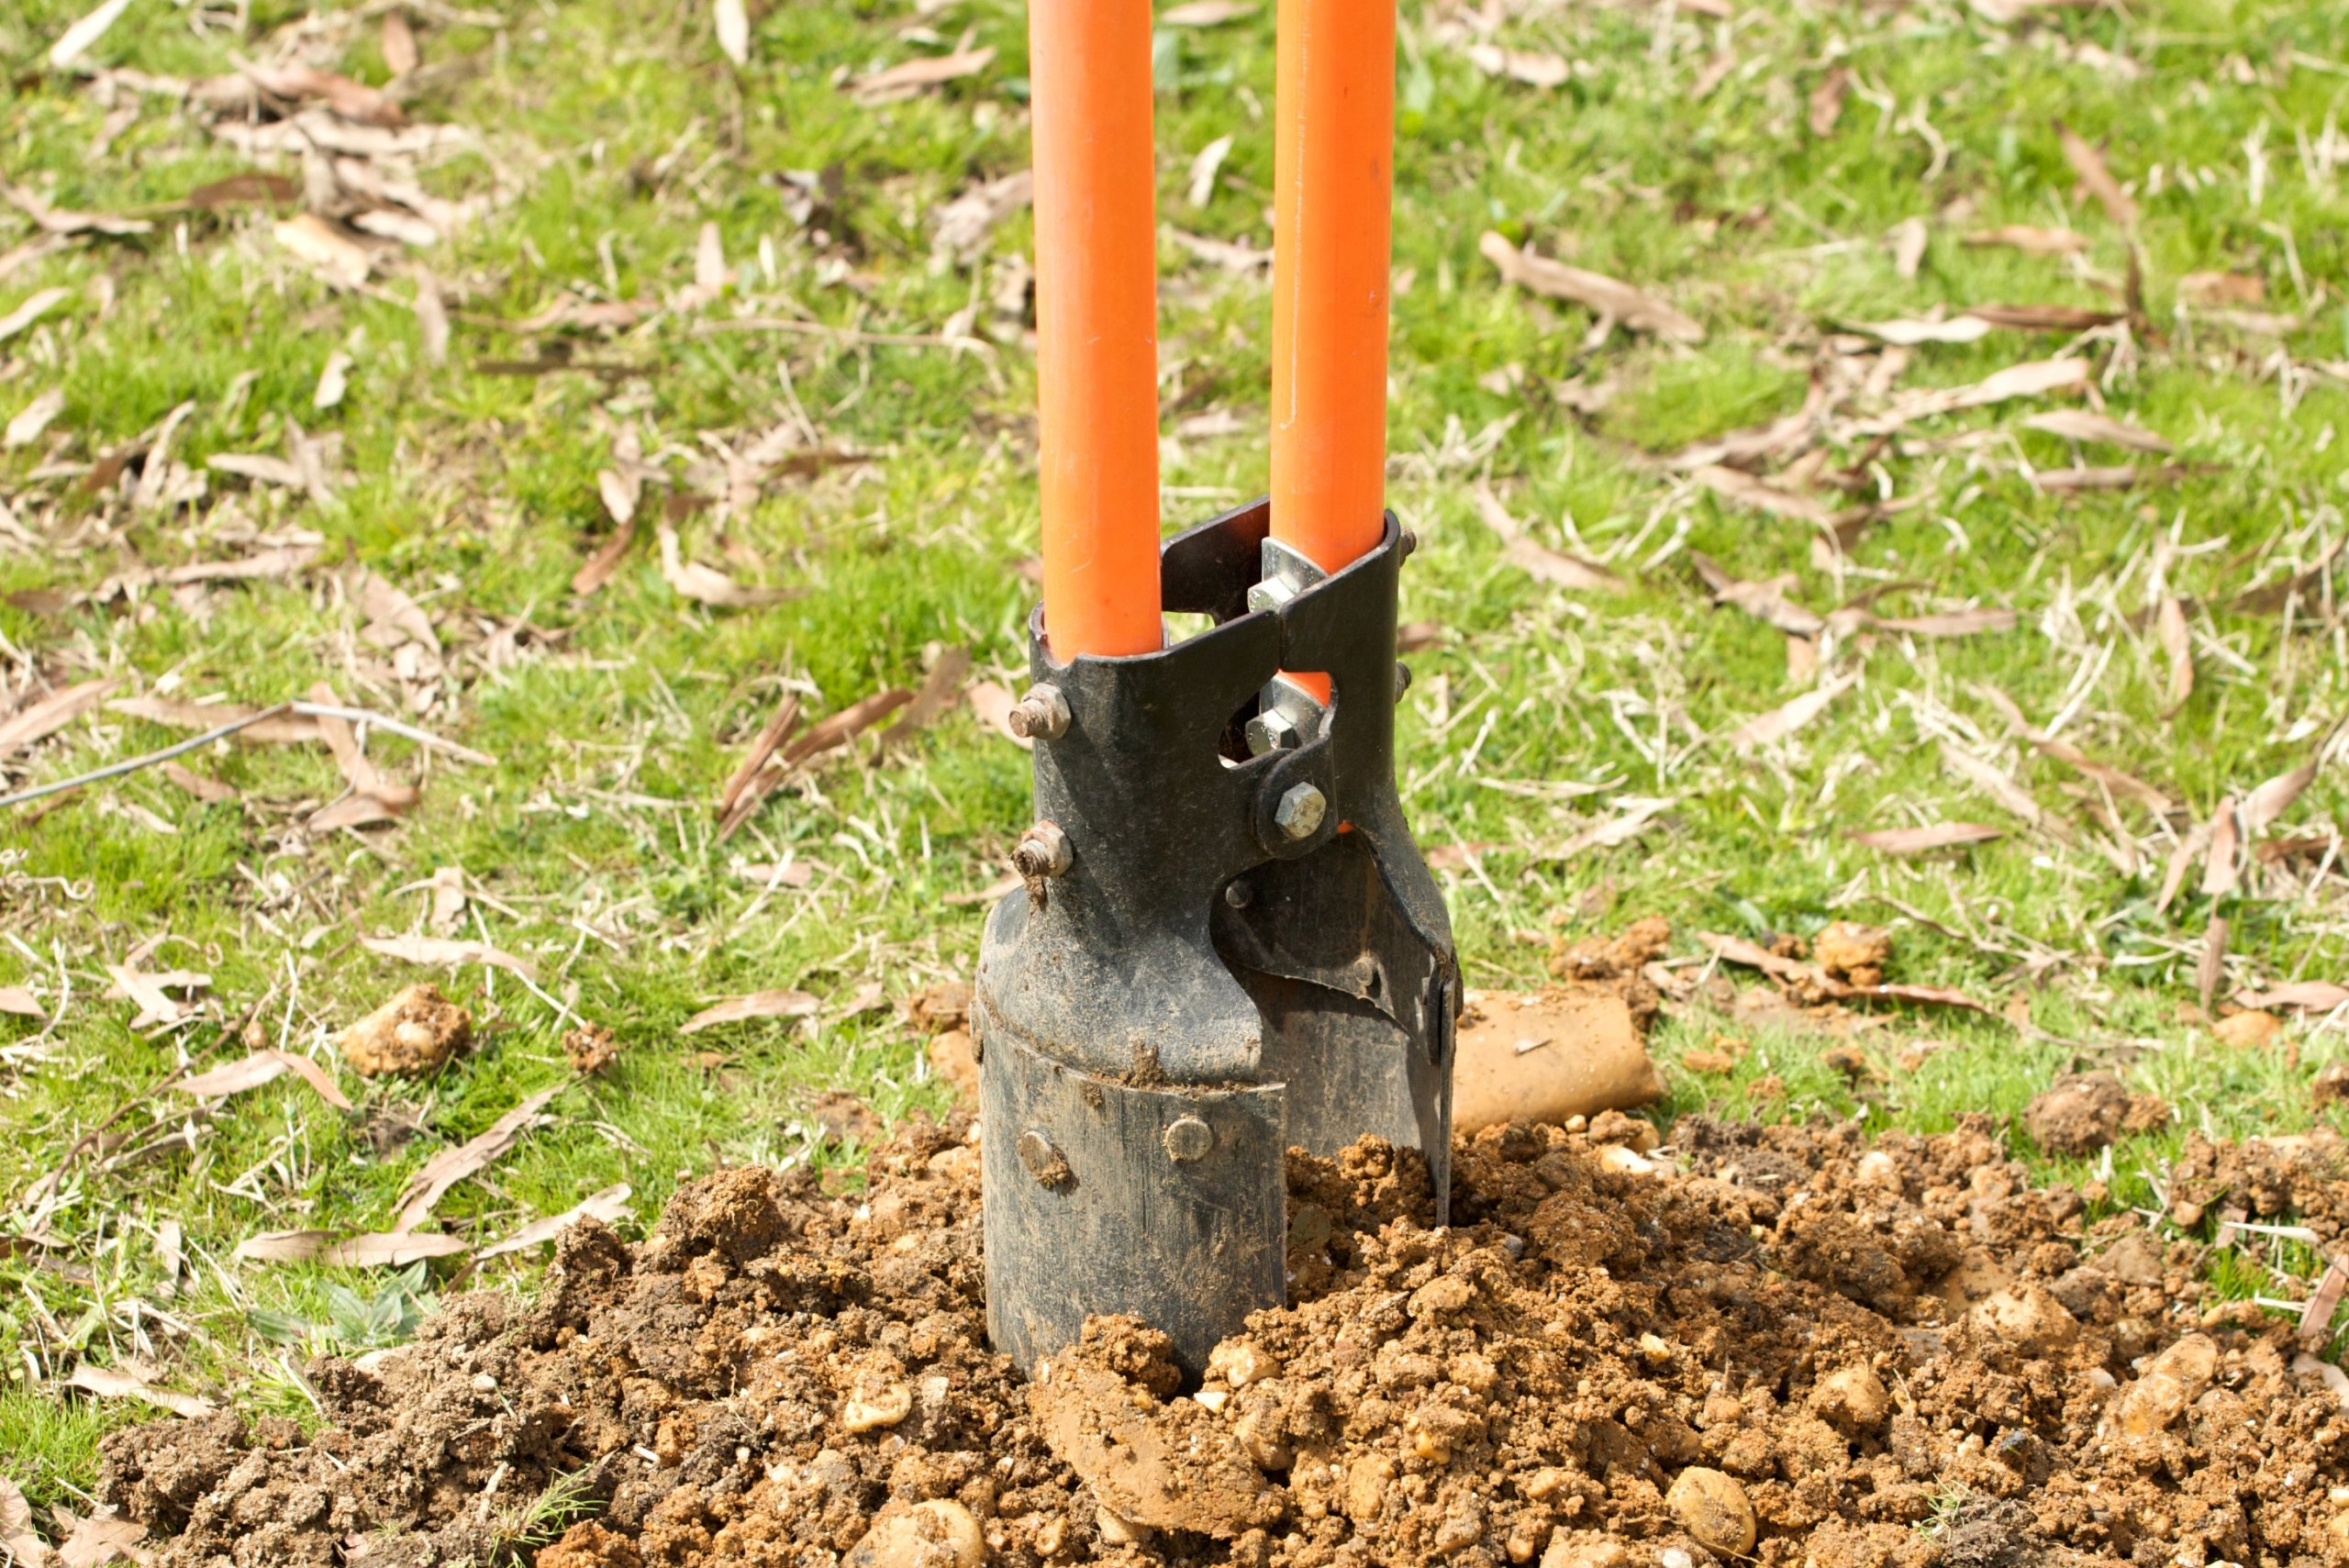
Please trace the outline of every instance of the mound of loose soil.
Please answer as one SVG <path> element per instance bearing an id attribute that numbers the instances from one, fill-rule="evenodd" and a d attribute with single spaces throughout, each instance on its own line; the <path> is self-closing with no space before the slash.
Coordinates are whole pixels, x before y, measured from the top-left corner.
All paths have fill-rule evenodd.
<path id="1" fill-rule="evenodd" d="M 1984 1120 L 1944 1136 L 1863 1141 L 1852 1128 L 1769 1129 L 1687 1120 L 1655 1155 L 1544 1127 L 1492 1129 L 1460 1148 L 1452 1229 L 1435 1231 L 1422 1164 L 1368 1140 L 1336 1160 L 1291 1159 L 1293 1302 L 1218 1350 L 1208 1385 L 1185 1395 L 1160 1336 L 1132 1319 L 1100 1319 L 1030 1385 L 987 1350 L 983 1330 L 977 1159 L 967 1123 L 918 1124 L 874 1154 L 866 1195 L 828 1197 L 807 1171 L 728 1170 L 680 1191 L 648 1241 L 629 1247 L 591 1219 L 568 1232 L 536 1304 L 488 1293 L 456 1298 L 410 1346 L 307 1368 L 329 1424 L 306 1441 L 292 1423 L 220 1416 L 119 1432 L 106 1443 L 102 1497 L 161 1537 L 160 1564 L 490 1564 L 536 1555 L 540 1568 L 971 1568 L 1085 1562 L 1348 1568 L 1449 1561 L 1460 1568 L 1696 1568 L 1733 1556 L 1808 1568 L 2005 1568 L 2096 1562 L 2295 1568 L 2349 1562 L 2349 1410 L 2279 1322 L 2244 1307 L 2200 1313 L 2190 1245 L 2162 1246 L 2125 1215 L 2086 1227 L 2080 1194 L 2029 1190 Z M 2349 1213 L 2339 1140 L 2192 1150 L 2174 1175 L 2199 1202 L 2300 1210 L 2333 1242 Z"/>

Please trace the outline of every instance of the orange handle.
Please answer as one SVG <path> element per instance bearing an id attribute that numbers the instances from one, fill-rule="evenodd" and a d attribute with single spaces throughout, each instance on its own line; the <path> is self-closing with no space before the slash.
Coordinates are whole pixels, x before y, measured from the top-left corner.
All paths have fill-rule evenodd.
<path id="1" fill-rule="evenodd" d="M 1271 528 L 1274 535 L 1333 573 L 1377 546 L 1383 531 L 1396 28 L 1395 0 L 1278 0 L 1271 457 Z"/>
<path id="2" fill-rule="evenodd" d="M 1030 6 L 1041 479 L 1046 638 L 1054 659 L 1151 652 L 1163 645 L 1160 613 L 1155 306 L 1156 256 L 1150 0 L 1032 0 Z"/>

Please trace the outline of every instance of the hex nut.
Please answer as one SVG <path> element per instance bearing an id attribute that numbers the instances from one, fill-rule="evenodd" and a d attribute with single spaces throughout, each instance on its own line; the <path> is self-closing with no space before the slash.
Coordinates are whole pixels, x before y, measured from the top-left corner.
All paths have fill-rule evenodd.
<path id="1" fill-rule="evenodd" d="M 1073 849 L 1065 832 L 1051 820 L 1036 823 L 1027 831 L 1012 853 L 1013 867 L 1021 877 L 1029 879 L 1056 877 L 1064 873 L 1073 862 Z"/>
<path id="2" fill-rule="evenodd" d="M 1029 690 L 1010 710 L 1007 719 L 1008 726 L 1017 737 L 1030 740 L 1057 740 L 1066 733 L 1072 722 L 1072 713 L 1064 694 L 1052 684 L 1039 684 Z"/>
<path id="3" fill-rule="evenodd" d="M 1302 744 L 1302 734 L 1296 723 L 1288 715 L 1277 709 L 1268 709 L 1251 718 L 1245 726 L 1245 737 L 1252 755 L 1262 756 L 1275 751 L 1295 750 Z"/>
<path id="4" fill-rule="evenodd" d="M 1302 840 L 1312 836 L 1322 824 L 1328 809 L 1327 797 L 1318 786 L 1308 783 L 1292 785 L 1282 796 L 1274 812 L 1274 822 L 1290 840 Z"/>
<path id="5" fill-rule="evenodd" d="M 1204 1157 L 1215 1147 L 1218 1138 L 1209 1124 L 1196 1116 L 1186 1115 L 1174 1121 L 1163 1134 L 1163 1142 L 1169 1157 L 1178 1162 L 1190 1162 Z"/>
<path id="6" fill-rule="evenodd" d="M 1396 700 L 1400 701 L 1412 684 L 1413 673 L 1408 665 L 1398 662 L 1396 666 L 1394 691 Z"/>

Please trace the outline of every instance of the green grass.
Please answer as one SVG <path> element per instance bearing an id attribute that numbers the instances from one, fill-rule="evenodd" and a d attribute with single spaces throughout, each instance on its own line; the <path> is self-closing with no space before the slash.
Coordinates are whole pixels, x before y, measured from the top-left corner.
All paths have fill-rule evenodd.
<path id="1" fill-rule="evenodd" d="M 959 709 L 874 766 L 862 751 L 717 843 L 709 805 L 785 686 L 823 714 L 888 684 L 918 684 L 935 645 L 1010 683 L 1033 596 L 1014 563 L 1036 550 L 1031 363 L 1013 317 L 991 356 L 764 333 L 702 332 L 735 310 L 935 334 L 974 306 L 976 332 L 1010 261 L 1031 248 L 1015 213 L 972 262 L 932 265 L 930 211 L 974 179 L 1026 165 L 1024 11 L 998 1 L 774 6 L 757 18 L 748 69 L 718 54 L 704 10 L 600 0 L 420 28 L 436 80 L 407 106 L 482 135 L 417 177 L 493 207 L 424 254 L 458 317 L 446 366 L 422 353 L 404 261 L 336 293 L 276 245 L 281 212 L 157 210 L 152 232 L 93 239 L 0 277 L 0 315 L 50 286 L 73 291 L 38 325 L 0 346 L 0 417 L 61 388 L 64 411 L 35 446 L 0 457 L 0 492 L 43 540 L 0 556 L 0 633 L 10 683 L 123 675 L 131 690 L 270 704 L 320 682 L 497 757 L 495 767 L 431 760 L 397 738 L 370 747 L 424 800 L 405 821 L 313 838 L 301 827 L 340 790 L 314 748 L 225 747 L 185 760 L 244 794 L 204 807 L 143 772 L 0 822 L 0 983 L 32 986 L 55 1024 L 0 1022 L 0 1233 L 39 1227 L 47 1266 L 0 1257 L 0 1451 L 38 1503 L 88 1486 L 104 1427 L 134 1413 L 52 1392 L 77 1355 L 153 1356 L 173 1386 L 299 1417 L 308 1404 L 285 1363 L 337 1341 L 335 1287 L 370 1300 L 389 1276 L 314 1267 L 236 1265 L 229 1253 L 260 1231 L 380 1229 L 426 1158 L 566 1074 L 555 1006 L 618 1031 L 627 1051 L 608 1078 L 566 1090 L 551 1124 L 440 1205 L 444 1223 L 489 1238 L 622 1180 L 645 1224 L 677 1182 L 722 1161 L 855 1158 L 819 1147 L 808 1098 L 851 1090 L 891 1118 L 941 1108 L 914 1031 L 889 1011 L 838 1016 L 868 980 L 897 998 L 969 973 L 983 911 L 947 896 L 987 886 L 1026 817 L 1026 759 Z M 2295 1022 L 2290 1057 L 2245 1053 L 2180 1020 L 2213 912 L 2190 881 L 2167 911 L 2154 907 L 2171 837 L 2304 757 L 2349 708 L 2335 587 L 2290 626 L 2232 602 L 2341 536 L 2349 358 L 2339 192 L 2327 183 L 2349 5 L 2156 4 L 1993 26 L 1958 5 L 1821 9 L 1763 0 L 1731 21 L 1560 7 L 1504 25 L 1497 41 L 1577 62 L 1553 93 L 1483 76 L 1442 13 L 1404 17 L 1395 261 L 1391 501 L 1422 540 L 1403 615 L 1444 629 L 1416 657 L 1398 766 L 1422 842 L 1505 845 L 1443 873 L 1472 984 L 1541 980 L 1548 939 L 1671 918 L 1676 954 L 1697 933 L 1811 932 L 1836 917 L 1893 925 L 1895 979 L 2028 1000 L 2038 1035 L 1985 1015 L 1911 1012 L 1859 1037 L 1876 1077 L 1858 1085 L 1820 1060 L 1831 1040 L 1695 1009 L 1656 1040 L 1670 1090 L 1658 1117 L 1862 1115 L 1931 1131 L 1965 1111 L 2012 1118 L 2056 1071 L 2123 1065 L 2180 1110 L 2170 1129 L 2114 1151 L 2116 1204 L 2154 1203 L 2151 1181 L 2189 1132 L 2289 1133 L 2310 1125 L 2307 1082 L 2341 1037 Z M 2053 122 L 2101 144 L 2136 195 L 2147 324 L 2132 363 L 2090 345 L 2115 415 L 2167 435 L 2195 473 L 2181 484 L 2066 499 L 2026 484 L 2014 464 L 2061 468 L 2066 443 L 2026 430 L 2032 401 L 1918 422 L 1880 456 L 1886 481 L 1924 503 L 1877 523 L 1854 547 L 1846 591 L 1920 582 L 1886 615 L 1987 604 L 2020 613 L 2014 632 L 1835 651 L 1862 683 L 1789 741 L 1738 757 L 1713 739 L 1800 690 L 1778 633 L 1697 591 L 1686 557 L 1699 550 L 1823 612 L 1839 584 L 1812 564 L 1812 529 L 1733 507 L 1668 473 L 1656 454 L 1798 407 L 1820 343 L 1847 326 L 1976 302 L 2110 306 L 2127 272 L 2127 239 L 2077 197 Z M 107 111 L 88 81 L 50 70 L 79 0 L 27 0 L 0 16 L 0 169 L 57 206 L 146 211 L 247 165 L 166 98 L 121 94 L 140 108 L 91 157 Z M 586 601 L 571 574 L 608 533 L 595 477 L 622 421 L 681 491 L 706 434 L 738 450 L 803 408 L 826 443 L 877 461 L 774 485 L 726 525 L 681 526 L 693 557 L 810 591 L 764 611 L 713 611 L 679 598 L 646 539 Z M 1157 104 L 1166 222 L 1219 239 L 1267 236 L 1271 11 L 1169 35 Z M 36 480 L 41 462 L 89 463 L 193 401 L 175 456 L 281 451 L 286 420 L 339 437 L 347 475 L 334 506 L 216 476 L 194 509 L 144 511 Z M 2032 831 L 1943 765 L 1954 733 L 1994 756 L 2043 806 L 2081 828 L 2100 806 L 2064 766 L 2007 740 L 1979 685 L 2045 723 L 2076 697 L 2064 735 L 2186 804 L 2175 824 L 2121 804 L 2141 865 Z M 1265 291 L 1163 247 L 1163 339 L 1178 415 L 1266 401 Z M 83 1156 L 48 1205 L 39 1181 L 121 1104 L 134 1150 L 188 1120 L 185 1101 L 139 1098 L 181 1053 L 201 1067 L 243 1053 L 224 1037 L 257 1007 L 258 1039 L 327 1062 L 361 1111 L 348 1118 L 288 1077 L 202 1118 L 195 1152 L 103 1169 Z M 2339 975 L 2349 922 L 2339 880 L 2298 874 L 2219 902 L 2233 922 L 2229 988 Z M 477 361 L 530 358 L 538 340 L 484 324 L 585 299 L 668 299 L 692 281 L 696 234 L 718 225 L 735 295 L 576 340 L 579 358 L 648 367 L 630 380 L 474 373 Z M 1475 249 L 1497 229 L 1669 297 L 1708 329 L 1692 349 L 1618 333 L 1587 346 L 1588 313 L 1506 289 Z M 331 1040 L 394 987 L 435 977 L 476 1014 L 478 1048 L 422 1084 L 362 1083 Z M 266 56 L 304 12 L 262 0 L 243 33 L 222 13 L 139 4 L 83 64 L 203 77 Z M 213 585 L 199 604 L 156 584 L 44 614 L 30 592 L 244 552 L 253 534 L 314 530 L 320 564 L 300 577 Z M 459 934 L 530 960 L 543 997 L 495 971 L 418 972 L 355 944 L 419 927 L 429 893 L 401 890 L 459 865 L 480 895 Z M 1170 529 L 1257 491 L 1267 456 L 1258 435 L 1167 447 Z M 362 637 L 351 587 L 361 566 L 425 604 L 445 645 L 444 673 L 406 683 Z M 211 974 L 206 1014 L 176 1032 L 133 1034 L 103 966 L 167 936 L 147 962 Z M 1477 518 L 1479 483 L 1553 547 L 1606 555 L 1635 582 L 1622 597 L 1539 586 Z M 900 105 L 863 106 L 834 80 L 950 46 L 965 32 L 997 50 L 982 74 Z M 2174 312 L 2180 277 L 2246 272 L 2302 322 L 2278 343 Z M 177 739 L 181 733 L 104 710 L 7 765 L 40 782 Z M 2195 600 L 2198 684 L 2165 718 L 2148 573 Z M 1854 828 L 1979 819 L 2007 838 L 1942 860 L 1887 862 L 1843 837 Z M 2060 336 L 1916 350 L 1903 385 L 1955 385 L 2055 351 Z M 817 1022 L 677 1027 L 714 996 L 780 985 L 831 1005 Z M 1564 862 L 1535 853 L 1610 814 L 1617 795 L 1675 803 L 1645 838 Z M 2079 265 L 1967 247 L 1972 229 L 2069 226 L 2090 238 Z M 320 58 L 368 83 L 386 72 L 373 25 L 328 34 Z M 1857 84 L 1832 136 L 1814 138 L 1806 108 L 1831 58 Z M 2344 782 L 2324 772 L 2270 836 L 2337 823 Z M 785 852 L 820 863 L 809 889 L 766 896 L 738 873 Z M 1909 217 L 1933 224 L 1922 270 L 1898 277 L 1879 239 Z M 1205 209 L 1187 205 L 1191 158 L 1216 137 L 1237 139 Z M 1681 1055 L 1729 1031 L 1752 1049 L 1731 1073 L 1686 1070 Z M 156 1229 L 184 1226 L 192 1264 L 165 1300 Z M 354 358 L 339 407 L 315 409 L 317 379 L 338 349 Z M 778 170 L 826 172 L 807 228 Z M 1552 384 L 1613 382 L 1610 404 L 1583 416 Z M 398 1114 L 428 1129 L 380 1156 L 367 1135 Z M 490 669 L 486 639 L 527 621 L 519 661 Z M 528 1286 L 524 1254 L 460 1282 Z M 1723 48 L 1738 61 L 1700 100 L 1690 85 Z M 2035 1171 L 2078 1181 L 2092 1162 L 2040 1159 Z M 2260 1274 L 2217 1282 L 2224 1295 L 2273 1290 Z M 1603 783 L 1597 795 L 1494 786 Z M 0 253 L 34 236 L 0 214 Z M 2255 207 L 2246 139 L 2268 165 Z"/>

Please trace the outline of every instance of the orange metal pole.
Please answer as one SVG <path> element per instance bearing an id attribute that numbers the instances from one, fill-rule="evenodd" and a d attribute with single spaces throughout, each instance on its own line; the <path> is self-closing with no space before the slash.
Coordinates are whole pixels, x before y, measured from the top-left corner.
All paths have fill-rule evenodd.
<path id="1" fill-rule="evenodd" d="M 1395 0 L 1278 0 L 1271 458 L 1271 527 L 1273 535 L 1333 573 L 1378 545 L 1383 525 L 1396 31 Z"/>
<path id="2" fill-rule="evenodd" d="M 1031 0 L 1030 11 L 1045 631 L 1054 658 L 1154 652 L 1163 644 L 1160 615 L 1155 307 L 1155 210 L 1150 0 Z"/>

